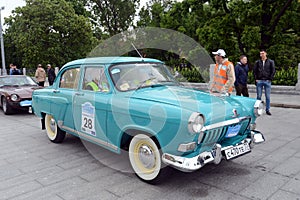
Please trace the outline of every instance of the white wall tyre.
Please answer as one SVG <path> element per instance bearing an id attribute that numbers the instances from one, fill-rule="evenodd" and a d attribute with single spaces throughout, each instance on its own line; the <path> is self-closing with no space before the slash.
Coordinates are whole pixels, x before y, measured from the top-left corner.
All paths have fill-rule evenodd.
<path id="1" fill-rule="evenodd" d="M 58 127 L 56 122 L 52 115 L 46 114 L 45 119 L 45 126 L 47 135 L 50 141 L 54 143 L 60 143 L 64 140 L 65 136 L 66 133 L 63 131 Z"/>
<path id="2" fill-rule="evenodd" d="M 144 134 L 139 134 L 135 136 L 134 136 L 131 141 L 129 147 L 129 157 L 131 165 L 136 175 L 142 180 L 149 183 L 154 184 L 159 183 L 162 178 L 163 173 L 161 172 L 163 171 L 162 167 L 161 154 L 156 143 L 148 136 Z"/>

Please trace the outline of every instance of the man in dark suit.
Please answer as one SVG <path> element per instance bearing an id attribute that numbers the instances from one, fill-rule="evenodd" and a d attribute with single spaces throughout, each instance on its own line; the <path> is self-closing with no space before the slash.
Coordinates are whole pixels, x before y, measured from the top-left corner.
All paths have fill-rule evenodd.
<path id="1" fill-rule="evenodd" d="M 52 85 L 56 77 L 55 71 L 54 70 L 49 63 L 47 66 L 47 71 L 49 86 L 51 86 Z"/>

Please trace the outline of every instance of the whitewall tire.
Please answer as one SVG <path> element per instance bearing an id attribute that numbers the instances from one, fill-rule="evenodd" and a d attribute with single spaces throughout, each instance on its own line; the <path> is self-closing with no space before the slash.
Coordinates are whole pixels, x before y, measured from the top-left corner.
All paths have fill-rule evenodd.
<path id="1" fill-rule="evenodd" d="M 66 133 L 63 131 L 58 127 L 56 122 L 52 115 L 46 114 L 45 119 L 45 126 L 47 135 L 50 141 L 56 143 L 60 143 L 64 140 L 65 136 Z"/>

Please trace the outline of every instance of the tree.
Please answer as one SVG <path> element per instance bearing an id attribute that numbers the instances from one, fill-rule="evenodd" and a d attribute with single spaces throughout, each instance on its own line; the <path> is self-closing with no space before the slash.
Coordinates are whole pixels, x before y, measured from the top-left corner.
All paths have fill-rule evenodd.
<path id="1" fill-rule="evenodd" d="M 185 0 L 181 2 L 175 2 L 167 8 L 163 8 L 164 12 L 160 16 L 161 21 L 158 23 L 160 27 L 165 27 L 185 33 L 203 45 L 208 52 L 210 52 L 219 48 L 224 48 L 232 61 L 237 61 L 240 54 L 246 54 L 252 63 L 258 58 L 258 53 L 260 48 L 267 48 L 271 58 L 275 59 L 276 66 L 280 68 L 282 66 L 295 66 L 299 60 L 299 40 L 300 2 L 296 0 L 203 0 Z"/>
<path id="2" fill-rule="evenodd" d="M 10 48 L 15 48 L 15 53 L 21 61 L 20 66 L 35 68 L 38 63 L 51 63 L 55 66 L 61 66 L 68 61 L 84 57 L 95 45 L 96 39 L 94 38 L 89 19 L 81 15 L 77 15 L 70 3 L 68 3 L 64 0 L 27 0 L 25 6 L 16 8 L 13 15 L 8 18 L 6 22 L 8 26 L 5 36 L 11 43 Z"/>
<path id="3" fill-rule="evenodd" d="M 126 0 L 128 1 L 120 0 L 87 0 L 87 4 L 92 13 L 92 19 L 97 26 L 102 28 L 104 33 L 106 33 L 112 36 L 121 32 L 126 31 L 129 27 L 133 25 L 135 14 L 139 4 L 139 0 Z"/>

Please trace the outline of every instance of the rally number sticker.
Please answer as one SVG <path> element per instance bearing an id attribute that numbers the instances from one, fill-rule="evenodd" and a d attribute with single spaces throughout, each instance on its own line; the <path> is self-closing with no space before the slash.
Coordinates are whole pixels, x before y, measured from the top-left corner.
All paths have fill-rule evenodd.
<path id="1" fill-rule="evenodd" d="M 82 105 L 82 111 L 81 130 L 86 133 L 91 135 L 96 136 L 95 127 L 95 108 L 91 103 L 87 102 L 83 104 Z"/>

